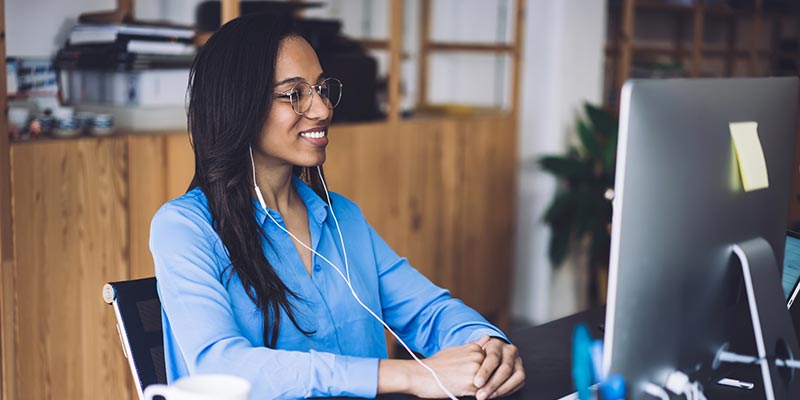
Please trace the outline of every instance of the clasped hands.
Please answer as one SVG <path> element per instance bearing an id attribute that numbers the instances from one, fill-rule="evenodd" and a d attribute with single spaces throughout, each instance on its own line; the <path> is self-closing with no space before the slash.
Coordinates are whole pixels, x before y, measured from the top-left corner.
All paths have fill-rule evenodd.
<path id="1" fill-rule="evenodd" d="M 516 347 L 499 339 L 485 336 L 478 340 L 465 345 L 446 348 L 423 361 L 436 372 L 444 385 L 456 396 L 475 396 L 477 400 L 483 400 L 507 395 L 516 392 L 525 385 L 525 373 L 522 362 Z M 431 398 L 440 398 L 444 395 L 429 372 L 420 366 L 411 393 L 418 397 Z"/>

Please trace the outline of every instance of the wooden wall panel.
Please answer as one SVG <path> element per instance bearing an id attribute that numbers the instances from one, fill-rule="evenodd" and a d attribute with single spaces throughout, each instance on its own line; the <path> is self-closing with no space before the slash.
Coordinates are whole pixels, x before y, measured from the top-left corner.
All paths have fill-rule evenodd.
<path id="1" fill-rule="evenodd" d="M 128 252 L 126 164 L 127 156 L 124 138 L 109 138 L 17 144 L 12 149 L 12 184 L 16 254 L 15 273 L 15 306 L 13 322 L 18 333 L 16 343 L 16 399 L 130 398 L 130 380 L 114 324 L 113 311 L 102 301 L 101 288 L 106 281 L 125 279 L 129 276 Z"/>
<path id="2" fill-rule="evenodd" d="M 464 151 L 461 169 L 461 180 L 463 187 L 461 213 L 457 220 L 461 222 L 459 244 L 463 262 L 454 284 L 460 289 L 458 295 L 468 304 L 473 306 L 488 318 L 501 325 L 507 325 L 510 309 L 511 266 L 513 261 L 514 200 L 516 172 L 515 122 L 501 118 L 487 118 L 471 122 L 461 122 L 462 130 L 469 132 L 462 141 Z"/>
<path id="3" fill-rule="evenodd" d="M 134 279 L 154 276 L 154 266 L 151 254 L 149 250 L 149 239 L 150 223 L 154 214 L 167 199 L 167 186 L 166 153 L 166 141 L 167 137 L 159 135 L 127 135 L 129 175 L 128 180 L 130 199 L 129 225 L 130 233 L 130 261 L 131 271 L 130 278 Z"/>
<path id="4" fill-rule="evenodd" d="M 131 257 L 130 255 L 131 279 L 154 276 L 154 266 L 149 247 L 149 237 L 150 225 L 153 215 L 164 203 L 185 193 L 193 175 L 194 168 L 193 155 L 187 134 L 143 135 L 127 135 L 129 159 L 129 174 L 128 181 L 130 196 L 130 211 L 129 216 Z"/>
<path id="5" fill-rule="evenodd" d="M 183 133 L 170 135 L 165 136 L 166 153 L 165 156 L 165 173 L 167 177 L 166 199 L 171 199 L 176 198 L 186 193 L 188 187 L 194 175 L 194 158 L 190 140 L 188 134 L 184 132 Z"/>
<path id="6" fill-rule="evenodd" d="M 7 127 L 7 94 L 6 68 L 1 68 L 0 74 L 0 110 L 4 110 L 0 115 L 0 159 L 0 288 L 0 318 L 3 322 L 0 332 L 0 398 L 10 399 L 15 390 L 15 381 L 16 371 L 14 363 L 16 351 L 14 345 L 16 336 L 13 325 L 7 322 L 13 318 L 14 301 L 13 296 L 13 266 L 14 262 L 13 251 L 13 234 L 12 221 L 10 143 Z M 4 2 L 0 2 L 0 56 L 0 65 L 6 65 L 5 7 Z"/>
<path id="7" fill-rule="evenodd" d="M 407 242 L 407 231 L 396 227 L 406 225 L 408 218 L 408 211 L 402 196 L 406 178 L 400 160 L 404 158 L 403 154 L 402 137 L 385 124 L 368 124 L 364 125 L 344 125 L 331 128 L 331 139 L 325 165 L 325 173 L 331 189 L 357 202 L 373 227 L 393 248 L 402 254 Z"/>
<path id="8" fill-rule="evenodd" d="M 18 398 L 16 394 L 18 364 L 16 363 L 17 343 L 16 339 L 18 335 L 15 310 L 16 304 L 16 294 L 15 287 L 16 279 L 13 259 L 10 258 L 5 260 L 0 260 L 0 268 L 2 268 L 2 297 L 0 297 L 2 304 L 2 383 L 2 393 L 0 393 L 0 398 L 8 400 L 14 400 Z"/>
<path id="9" fill-rule="evenodd" d="M 404 196 L 409 214 L 403 229 L 408 230 L 408 241 L 405 255 L 413 265 L 435 283 L 446 288 L 453 289 L 453 279 L 457 272 L 457 265 L 459 257 L 456 238 L 457 225 L 456 220 L 460 188 L 458 180 L 459 134 L 456 124 L 452 121 L 443 121 L 438 124 L 419 122 L 408 123 L 398 134 L 404 137 L 406 151 L 403 159 L 399 160 L 408 175 Z"/>
<path id="10" fill-rule="evenodd" d="M 360 205 L 370 223 L 398 253 L 437 284 L 450 289 L 453 294 L 501 325 L 506 325 L 509 314 L 516 165 L 516 123 L 507 116 L 498 115 L 467 118 L 405 121 L 395 124 L 339 125 L 331 128 L 331 137 L 325 169 L 331 189 L 352 199 Z"/>

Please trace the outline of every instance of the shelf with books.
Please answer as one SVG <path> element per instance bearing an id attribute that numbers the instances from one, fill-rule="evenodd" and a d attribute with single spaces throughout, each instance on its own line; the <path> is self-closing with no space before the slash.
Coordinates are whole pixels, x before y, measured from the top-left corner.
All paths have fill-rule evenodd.
<path id="1" fill-rule="evenodd" d="M 618 109 L 619 93 L 624 82 L 632 76 L 636 64 L 652 63 L 682 65 L 686 77 L 726 77 L 739 76 L 796 75 L 800 70 L 800 3 L 784 1 L 744 0 L 616 0 L 609 2 L 609 26 L 606 53 L 605 104 L 610 109 Z"/>

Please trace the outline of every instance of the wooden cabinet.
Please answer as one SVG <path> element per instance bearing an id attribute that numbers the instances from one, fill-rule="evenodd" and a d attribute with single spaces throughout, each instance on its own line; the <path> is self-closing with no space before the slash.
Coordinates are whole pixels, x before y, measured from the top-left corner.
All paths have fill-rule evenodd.
<path id="1" fill-rule="evenodd" d="M 106 281 L 126 279 L 130 271 L 128 223 L 129 190 L 125 180 L 128 173 L 126 139 L 121 137 L 110 139 L 88 139 L 15 144 L 11 148 L 13 221 L 15 260 L 4 273 L 4 279 L 13 279 L 10 287 L 13 304 L 6 305 L 3 322 L 5 341 L 14 347 L 4 347 L 4 399 L 128 398 L 131 392 L 130 378 L 125 359 L 121 355 L 113 312 L 102 300 L 99 290 Z"/>
<path id="2" fill-rule="evenodd" d="M 169 199 L 183 194 L 190 183 L 194 166 L 187 133 L 160 133 L 156 134 L 125 134 L 114 137 L 15 143 L 11 146 L 11 183 L 15 260 L 4 271 L 5 296 L 14 300 L 4 306 L 3 325 L 6 344 L 3 354 L 5 399 L 135 398 L 129 371 L 121 351 L 112 309 L 101 300 L 101 286 L 107 281 L 153 276 L 153 265 L 148 246 L 150 220 L 157 209 Z M 510 301 L 516 150 L 516 123 L 505 114 L 489 114 L 481 116 L 333 126 L 325 169 L 331 189 L 355 200 L 362 208 L 370 223 L 400 255 L 405 256 L 424 274 L 501 326 L 507 324 Z"/>
<path id="3" fill-rule="evenodd" d="M 451 290 L 453 295 L 460 298 L 496 323 L 506 326 L 510 305 L 512 246 L 516 166 L 516 124 L 505 115 L 497 114 L 463 119 L 451 118 L 405 121 L 395 124 L 344 125 L 333 128 L 325 169 L 332 189 L 356 201 L 362 208 L 370 223 L 400 255 L 408 257 L 411 263 L 434 282 Z"/>

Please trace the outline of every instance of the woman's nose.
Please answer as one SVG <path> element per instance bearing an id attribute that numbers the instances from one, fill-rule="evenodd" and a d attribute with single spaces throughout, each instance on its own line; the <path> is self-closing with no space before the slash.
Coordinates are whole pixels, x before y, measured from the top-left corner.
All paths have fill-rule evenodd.
<path id="1" fill-rule="evenodd" d="M 313 97 L 310 109 L 304 114 L 306 118 L 314 120 L 325 120 L 329 118 L 332 111 L 327 105 L 327 99 L 324 98 L 316 92 L 313 92 Z"/>

